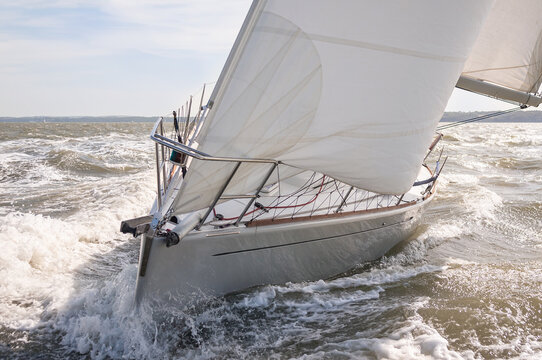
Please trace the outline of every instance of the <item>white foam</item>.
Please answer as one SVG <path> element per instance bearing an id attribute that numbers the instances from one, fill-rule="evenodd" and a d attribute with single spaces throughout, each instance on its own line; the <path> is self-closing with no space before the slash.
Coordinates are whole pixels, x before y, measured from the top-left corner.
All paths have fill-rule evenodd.
<path id="1" fill-rule="evenodd" d="M 477 262 L 469 260 L 457 258 L 449 257 L 445 259 L 446 264 L 451 265 L 474 265 L 478 264 Z"/>
<path id="2" fill-rule="evenodd" d="M 154 195 L 147 184 L 142 185 L 136 181 L 126 186 L 127 193 L 102 199 L 102 203 L 83 202 L 81 210 L 70 217 L 62 219 L 19 211 L 7 213 L 0 222 L 0 241 L 2 248 L 0 255 L 0 324 L 17 328 L 28 328 L 40 322 L 39 316 L 45 307 L 53 308 L 62 304 L 73 290 L 73 283 L 83 265 L 92 261 L 96 256 L 112 250 L 130 237 L 118 233 L 120 220 L 143 215 L 146 211 L 141 208 L 141 204 L 149 205 Z"/>
<path id="3" fill-rule="evenodd" d="M 461 185 L 468 185 L 470 186 L 479 184 L 479 177 L 474 175 L 461 173 L 444 173 L 446 174 L 442 175 L 445 180 L 449 183 L 455 183 Z"/>
<path id="4" fill-rule="evenodd" d="M 495 210 L 502 205 L 502 197 L 492 191 L 488 189 L 483 187 L 479 187 L 476 193 L 471 194 L 470 193 L 468 197 L 464 198 L 464 202 L 465 208 L 472 212 L 477 219 L 495 219 Z"/>
<path id="5" fill-rule="evenodd" d="M 258 291 L 254 294 L 247 296 L 243 297 L 242 301 L 238 304 L 244 307 L 265 307 L 269 306 L 270 302 L 276 297 L 276 292 L 274 287 L 268 286 L 263 289 L 262 291 Z"/>
<path id="6" fill-rule="evenodd" d="M 137 270 L 135 265 L 123 268 L 119 275 L 102 283 L 97 282 L 73 295 L 65 305 L 59 308 L 54 323 L 55 327 L 61 329 L 65 332 L 62 343 L 67 346 L 75 348 L 80 354 L 87 354 L 94 358 L 142 357 L 162 354 L 161 350 L 153 347 L 153 326 L 151 309 L 141 308 L 147 311 L 138 311 L 135 306 L 134 299 L 134 280 Z"/>
<path id="7" fill-rule="evenodd" d="M 424 274 L 437 274 L 438 278 L 453 281 L 450 271 L 459 269 L 462 277 L 456 286 L 467 284 L 500 295 L 498 286 L 492 284 L 496 270 L 476 271 L 480 284 L 471 281 L 471 266 L 482 266 L 466 258 L 444 257 L 443 263 L 452 267 L 436 265 L 426 256 L 430 250 L 448 241 L 461 241 L 465 235 L 472 235 L 472 226 L 479 230 L 500 220 L 503 198 L 487 184 L 487 177 L 496 176 L 498 169 L 472 162 L 474 155 L 456 145 L 451 147 L 460 153 L 456 161 L 451 160 L 444 171 L 439 194 L 434 203 L 436 207 L 463 206 L 464 212 L 452 219 L 445 213 L 429 214 L 428 228 L 404 246 L 399 253 L 384 259 L 369 270 L 333 280 L 261 287 L 211 305 L 185 313 L 175 308 L 153 308 L 144 303 L 139 311 L 134 307 L 133 295 L 136 270 L 135 259 L 123 258 L 125 250 L 114 253 L 119 247 L 130 248 L 131 239 L 117 233 L 119 221 L 145 214 L 154 198 L 154 176 L 147 153 L 139 149 L 139 137 L 108 135 L 105 142 L 103 136 L 67 140 L 25 141 L 25 147 L 47 146 L 93 155 L 107 168 L 121 169 L 141 157 L 138 166 L 144 170 L 136 174 L 123 174 L 116 177 L 78 176 L 78 186 L 70 187 L 67 183 L 74 174 L 41 163 L 32 168 L 24 180 L 15 184 L 29 183 L 25 191 L 50 191 L 51 184 L 58 184 L 66 193 L 64 198 L 77 203 L 72 215 L 44 216 L 28 210 L 7 211 L 0 221 L 0 325 L 19 330 L 44 329 L 62 337 L 65 348 L 93 358 L 249 358 L 269 356 L 277 358 L 301 355 L 297 343 L 309 349 L 301 358 L 453 359 L 477 357 L 472 351 L 454 352 L 447 339 L 426 320 L 418 315 L 417 310 L 426 306 L 425 301 L 413 302 L 391 294 L 399 285 Z M 527 335 L 511 344 L 472 344 L 472 350 L 516 351 L 520 359 L 539 359 L 542 354 L 542 343 L 535 336 Z M 519 293 L 530 283 L 529 296 L 539 296 L 541 279 L 539 268 L 501 274 L 511 281 L 521 276 L 524 281 L 515 285 Z M 349 320 L 368 321 L 386 311 L 402 313 L 382 320 L 394 323 L 382 333 L 373 332 L 381 323 L 368 323 L 372 331 L 344 332 Z M 492 307 L 487 314 L 505 317 L 521 327 L 525 319 Z M 31 161 L 32 156 L 10 152 L 0 156 L 0 162 Z M 180 349 L 178 343 L 191 336 L 197 345 Z M 478 134 L 461 136 L 468 141 L 475 141 Z M 105 146 L 116 140 L 121 144 L 117 148 Z M 539 175 L 528 173 L 525 178 L 538 180 Z M 290 342 L 289 352 L 283 352 L 281 346 Z M 482 167 L 488 176 L 474 175 Z M 467 219 L 477 221 L 472 225 L 464 225 Z M 502 134 L 490 140 L 500 143 Z M 530 143 L 525 154 L 534 152 Z M 113 268 L 102 272 L 102 266 Z M 155 316 L 161 310 L 163 317 Z M 337 332 L 330 335 L 329 328 Z"/>
<path id="8" fill-rule="evenodd" d="M 338 342 L 326 343 L 316 348 L 316 352 L 311 355 L 299 357 L 305 359 L 313 359 L 324 358 L 336 355 L 344 355 L 351 358 L 371 358 L 392 360 L 427 359 L 444 359 L 448 360 L 455 359 L 463 359 L 467 356 L 473 354 L 468 352 L 463 354 L 453 351 L 448 348 L 449 342 L 444 338 L 433 328 L 424 322 L 422 318 L 417 314 L 404 322 L 401 327 L 384 337 L 366 338 L 360 332 L 350 339 Z M 412 309 L 422 307 L 425 302 L 422 301 L 412 304 Z"/>

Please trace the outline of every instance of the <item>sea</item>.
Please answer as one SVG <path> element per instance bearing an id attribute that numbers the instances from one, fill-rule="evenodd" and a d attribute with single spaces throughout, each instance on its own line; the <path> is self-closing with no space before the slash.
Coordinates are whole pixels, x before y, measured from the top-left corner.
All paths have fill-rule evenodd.
<path id="1" fill-rule="evenodd" d="M 56 122 L 49 117 L 45 122 L 0 122 L 0 359 L 418 359 L 542 359 L 542 123 L 474 123 L 449 129 L 428 162 L 431 167 L 443 148 L 442 159 L 448 158 L 438 182 L 438 191 L 415 234 L 378 261 L 363 264 L 337 277 L 310 282 L 260 286 L 233 295 L 206 299 L 190 304 L 134 306 L 134 292 L 140 241 L 119 232 L 120 221 L 148 214 L 156 193 L 153 143 L 149 138 L 151 122 Z"/>

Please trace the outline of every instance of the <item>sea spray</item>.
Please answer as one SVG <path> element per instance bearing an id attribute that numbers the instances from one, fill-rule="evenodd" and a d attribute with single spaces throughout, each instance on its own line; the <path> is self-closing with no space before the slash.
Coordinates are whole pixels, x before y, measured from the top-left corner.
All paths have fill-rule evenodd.
<path id="1" fill-rule="evenodd" d="M 474 124 L 448 131 L 444 141 L 449 159 L 439 181 L 439 191 L 416 234 L 378 261 L 360 266 L 341 276 L 321 281 L 262 286 L 219 298 L 198 297 L 193 303 L 156 304 L 144 302 L 137 308 L 133 299 L 140 240 L 118 233 L 119 221 L 147 214 L 155 194 L 153 148 L 148 136 L 152 124 L 1 124 L 0 142 L 0 357 L 11 358 L 243 358 L 367 358 L 386 359 L 535 358 L 542 356 L 541 248 L 542 166 L 537 161 L 542 143 L 542 126 L 538 124 Z"/>

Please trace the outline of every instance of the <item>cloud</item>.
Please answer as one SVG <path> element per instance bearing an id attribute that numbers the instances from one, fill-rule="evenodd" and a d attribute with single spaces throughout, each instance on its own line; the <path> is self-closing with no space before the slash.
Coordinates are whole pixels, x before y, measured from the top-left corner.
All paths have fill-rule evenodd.
<path id="1" fill-rule="evenodd" d="M 47 40 L 49 41 L 26 39 L 20 39 L 15 41 L 0 40 L 0 53 L 4 54 L 0 62 L 0 72 L 4 72 L 8 69 L 19 69 L 23 71 L 25 66 L 34 64 L 38 65 L 58 61 L 69 61 L 73 59 L 97 56 L 109 54 L 107 50 L 96 48 L 91 48 L 80 43 L 68 41 L 56 40 Z"/>
<path id="2" fill-rule="evenodd" d="M 246 14 L 251 0 L 189 0 L 185 1 L 151 0 L 51 0 L 47 1 L 19 0 L 8 3 L 0 1 L 0 73 L 3 80 L 0 84 L 0 105 L 3 115 L 64 114 L 157 114 L 156 109 L 167 109 L 206 81 L 215 80 Z"/>
<path id="3" fill-rule="evenodd" d="M 184 57 L 199 54 L 220 53 L 227 52 L 231 46 L 250 4 L 249 0 L 230 0 L 226 2 L 215 0 L 188 0 L 182 1 L 160 0 L 80 0 L 76 1 L 54 0 L 50 1 L 20 0 L 12 5 L 0 5 L 0 52 L 7 55 L 0 62 L 0 67 L 19 65 L 38 61 L 47 61 L 122 53 L 126 51 L 136 51 L 166 57 Z"/>
<path id="4" fill-rule="evenodd" d="M 137 46 L 149 52 L 171 52 L 172 50 L 202 52 L 223 51 L 231 47 L 232 42 L 241 25 L 250 4 L 248 0 L 231 0 L 227 1 L 207 0 L 173 1 L 166 0 L 148 1 L 113 0 L 100 2 L 100 9 L 122 24 L 126 24 L 125 28 L 117 30 L 112 39 L 116 43 L 121 42 L 127 46 Z"/>

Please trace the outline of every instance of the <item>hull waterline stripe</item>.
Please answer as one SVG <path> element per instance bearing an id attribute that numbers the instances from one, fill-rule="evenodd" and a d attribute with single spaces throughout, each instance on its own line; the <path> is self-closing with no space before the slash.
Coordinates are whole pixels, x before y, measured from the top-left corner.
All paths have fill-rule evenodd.
<path id="1" fill-rule="evenodd" d="M 328 237 L 309 240 L 300 241 L 286 244 L 274 245 L 263 247 L 248 249 L 234 251 L 214 254 L 211 256 L 221 256 L 241 253 L 262 250 L 295 245 L 318 241 L 329 240 L 345 236 L 349 236 L 368 232 L 385 228 L 390 227 L 401 224 L 411 221 L 415 217 L 411 216 L 411 217 L 405 220 L 396 223 L 390 224 L 386 224 L 380 227 L 358 231 L 356 232 L 338 235 Z"/>

